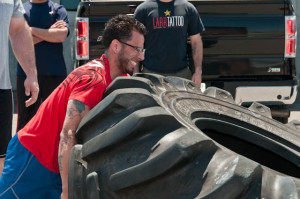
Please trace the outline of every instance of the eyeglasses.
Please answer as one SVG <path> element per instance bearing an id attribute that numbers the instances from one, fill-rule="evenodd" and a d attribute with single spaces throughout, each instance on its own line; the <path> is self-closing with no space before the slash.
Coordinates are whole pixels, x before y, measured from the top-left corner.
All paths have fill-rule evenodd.
<path id="1" fill-rule="evenodd" d="M 146 49 L 141 48 L 136 46 L 131 45 L 122 41 L 118 41 L 121 43 L 133 48 L 137 51 L 135 52 L 142 53 L 144 54 L 146 50 Z"/>

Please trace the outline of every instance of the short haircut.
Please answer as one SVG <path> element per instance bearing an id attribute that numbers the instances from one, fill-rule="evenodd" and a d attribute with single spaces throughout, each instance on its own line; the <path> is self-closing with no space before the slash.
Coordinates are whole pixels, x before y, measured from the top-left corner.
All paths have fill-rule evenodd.
<path id="1" fill-rule="evenodd" d="M 120 41 L 125 41 L 123 42 L 130 40 L 132 37 L 132 30 L 136 31 L 145 36 L 146 34 L 146 29 L 144 25 L 142 23 L 135 19 L 129 16 L 125 15 L 117 15 L 109 20 L 105 25 L 105 28 L 102 37 L 102 42 L 106 50 L 107 49 L 108 49 L 111 43 L 114 39 L 116 39 Z"/>

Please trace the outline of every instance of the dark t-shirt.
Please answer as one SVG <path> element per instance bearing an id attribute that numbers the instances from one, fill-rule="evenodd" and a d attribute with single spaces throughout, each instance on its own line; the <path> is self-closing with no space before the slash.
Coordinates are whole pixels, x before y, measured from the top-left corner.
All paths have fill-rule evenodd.
<path id="1" fill-rule="evenodd" d="M 63 43 L 54 43 L 43 41 L 34 45 L 35 49 L 36 62 L 38 74 L 40 76 L 66 76 L 66 68 L 64 59 L 63 54 Z M 67 23 L 67 28 L 69 28 L 69 22 L 66 9 L 62 6 L 50 0 L 44 3 L 35 3 L 27 2 L 23 4 L 24 8 L 26 12 L 24 16 L 28 23 L 30 27 L 34 27 L 38 28 L 47 29 L 57 21 L 62 20 Z M 26 76 L 19 64 L 18 63 L 17 72 L 17 76 Z"/>
<path id="2" fill-rule="evenodd" d="M 145 59 L 143 62 L 144 67 L 153 71 L 170 73 L 171 72 L 176 72 L 186 67 L 187 56 L 186 49 L 186 45 L 187 37 L 202 32 L 204 29 L 201 19 L 195 7 L 190 3 L 185 0 L 175 0 L 171 2 L 161 2 L 158 0 L 146 0 L 145 2 L 138 6 L 135 12 L 134 17 L 144 24 L 147 29 L 147 33 L 145 41 L 145 50 L 146 48 Z"/>

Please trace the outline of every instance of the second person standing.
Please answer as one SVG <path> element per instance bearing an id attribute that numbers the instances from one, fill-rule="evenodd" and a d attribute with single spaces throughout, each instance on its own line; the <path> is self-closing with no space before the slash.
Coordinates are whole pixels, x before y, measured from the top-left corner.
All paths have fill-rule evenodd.
<path id="1" fill-rule="evenodd" d="M 26 76 L 19 64 L 17 68 L 17 100 L 18 120 L 17 131 L 23 128 L 30 119 L 34 116 L 40 105 L 51 93 L 65 78 L 67 74 L 63 53 L 63 44 L 69 32 L 69 22 L 66 9 L 62 6 L 49 0 L 30 0 L 23 4 L 26 13 L 24 15 L 30 27 L 33 38 L 35 50 L 38 75 L 38 79 L 40 87 L 40 91 L 38 99 L 36 103 L 28 108 L 24 105 L 28 97 L 24 95 L 24 87 L 23 83 Z"/>
<path id="2" fill-rule="evenodd" d="M 144 73 L 155 73 L 167 76 L 177 76 L 193 80 L 199 87 L 202 80 L 202 66 L 203 48 L 200 34 L 204 29 L 201 19 L 196 8 L 189 2 L 185 0 L 147 0 L 138 6 L 134 14 L 134 17 L 144 24 L 147 29 L 147 34 L 145 40 L 145 50 L 146 48 L 145 58 L 142 71 Z M 187 38 L 190 38 L 195 71 L 193 75 L 187 65 Z"/>

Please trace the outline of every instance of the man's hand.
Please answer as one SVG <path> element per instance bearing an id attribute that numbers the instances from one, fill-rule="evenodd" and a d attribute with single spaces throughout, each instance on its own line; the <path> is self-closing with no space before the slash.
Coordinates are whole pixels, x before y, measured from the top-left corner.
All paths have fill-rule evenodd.
<path id="1" fill-rule="evenodd" d="M 44 29 L 40 28 L 32 27 L 31 28 L 32 35 L 41 39 L 42 40 L 53 43 L 60 43 L 64 42 L 67 37 L 69 31 L 67 27 L 67 25 L 65 21 L 60 20 L 60 21 L 55 22 L 49 29 Z"/>
<path id="2" fill-rule="evenodd" d="M 38 98 L 39 88 L 38 82 L 36 77 L 27 76 L 27 77 L 24 82 L 25 91 L 25 95 L 28 96 L 30 96 L 31 93 L 31 95 L 30 99 L 29 99 L 25 102 L 25 106 L 28 107 L 36 102 L 37 98 Z"/>
<path id="3" fill-rule="evenodd" d="M 49 29 L 55 29 L 55 28 L 59 29 L 67 27 L 67 25 L 65 21 L 61 20 L 58 21 L 52 25 Z"/>
<path id="4" fill-rule="evenodd" d="M 195 72 L 192 77 L 192 81 L 195 82 L 195 83 L 199 89 L 202 81 L 202 72 L 201 68 L 196 68 Z"/>
<path id="5" fill-rule="evenodd" d="M 58 21 L 52 25 L 49 29 L 62 29 L 67 27 L 67 25 L 65 21 L 61 20 Z M 31 33 L 32 33 L 33 43 L 36 44 L 41 42 L 44 41 L 44 40 L 39 37 L 38 37 L 31 32 L 33 31 L 31 30 L 34 28 L 30 28 Z"/>

